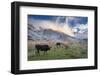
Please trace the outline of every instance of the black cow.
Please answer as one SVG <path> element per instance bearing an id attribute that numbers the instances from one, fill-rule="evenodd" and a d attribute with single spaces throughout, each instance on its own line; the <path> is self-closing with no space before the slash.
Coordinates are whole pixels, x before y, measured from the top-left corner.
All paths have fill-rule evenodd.
<path id="1" fill-rule="evenodd" d="M 55 44 L 57 45 L 55 46 L 59 46 L 58 47 L 62 44 L 59 42 Z"/>
<path id="2" fill-rule="evenodd" d="M 63 47 L 67 49 L 68 47 L 68 45 L 63 43 L 58 42 L 57 44 L 56 42 L 56 46 L 59 47 Z"/>
<path id="3" fill-rule="evenodd" d="M 44 51 L 44 54 L 46 54 L 49 49 L 50 51 L 50 47 L 48 45 L 44 45 L 38 44 L 36 46 L 35 44 L 36 51 L 37 49 L 37 54 L 40 54 L 40 51 Z"/>

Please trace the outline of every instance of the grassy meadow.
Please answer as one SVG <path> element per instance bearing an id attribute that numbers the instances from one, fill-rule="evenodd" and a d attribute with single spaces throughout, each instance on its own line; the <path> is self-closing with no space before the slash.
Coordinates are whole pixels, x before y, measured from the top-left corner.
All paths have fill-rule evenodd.
<path id="1" fill-rule="evenodd" d="M 87 58 L 88 53 L 87 50 L 87 46 L 88 45 L 84 44 L 77 43 L 65 44 L 69 47 L 65 48 L 67 47 L 58 46 L 60 47 L 56 46 L 57 45 L 53 42 L 47 41 L 34 41 L 30 40 L 29 42 L 28 40 L 28 61 L 39 60 L 47 60 L 62 59 L 76 59 Z M 47 44 L 47 42 L 50 47 L 51 45 L 51 49 L 46 52 L 48 53 L 44 54 L 44 51 L 40 51 L 40 55 L 37 55 L 36 52 L 37 51 L 34 46 L 36 44 L 44 44 L 42 43 Z"/>

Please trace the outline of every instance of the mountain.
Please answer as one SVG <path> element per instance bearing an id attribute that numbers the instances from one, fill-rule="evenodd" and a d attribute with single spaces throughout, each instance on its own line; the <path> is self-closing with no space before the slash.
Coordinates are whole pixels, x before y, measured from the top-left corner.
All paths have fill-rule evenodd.
<path id="1" fill-rule="evenodd" d="M 31 40 L 48 40 L 58 42 L 66 42 L 64 41 L 71 42 L 78 42 L 79 40 L 64 33 L 59 31 L 56 31 L 52 29 L 47 28 L 49 29 L 45 28 L 44 28 L 40 26 L 34 26 L 30 24 L 28 24 L 28 39 Z"/>
<path id="2" fill-rule="evenodd" d="M 88 39 L 88 30 L 86 29 L 82 30 L 81 29 L 81 33 L 75 33 L 75 37 L 78 39 Z"/>

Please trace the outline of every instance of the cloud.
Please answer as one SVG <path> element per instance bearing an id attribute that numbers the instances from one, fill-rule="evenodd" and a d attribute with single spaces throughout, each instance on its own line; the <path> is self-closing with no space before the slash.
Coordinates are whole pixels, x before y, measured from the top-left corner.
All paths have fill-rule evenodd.
<path id="1" fill-rule="evenodd" d="M 35 19 L 34 16 L 32 18 L 28 18 L 28 23 L 31 24 L 39 30 L 40 28 L 40 27 L 44 29 L 51 29 L 57 31 L 62 32 L 66 34 L 71 36 L 75 36 L 74 32 L 81 33 L 79 34 L 83 33 L 84 33 L 84 32 L 87 28 L 88 27 L 87 22 L 87 17 L 67 17 L 61 16 L 53 17 L 51 16 L 53 20 L 49 20 L 39 19 Z"/>
<path id="2" fill-rule="evenodd" d="M 74 27 L 78 24 L 87 24 L 88 20 L 88 17 L 66 17 L 68 21 L 68 24 L 72 27 Z"/>
<path id="3" fill-rule="evenodd" d="M 74 36 L 74 32 L 72 30 L 69 26 L 69 25 L 65 23 L 61 24 L 59 24 L 59 20 L 58 18 L 56 22 L 45 20 L 41 20 L 29 19 L 28 22 L 28 24 L 32 24 L 33 26 L 39 30 L 39 26 L 40 27 L 44 29 L 50 29 L 60 32 L 64 33 L 71 36 Z"/>
<path id="4" fill-rule="evenodd" d="M 82 33 L 84 32 L 84 30 L 88 29 L 88 25 L 86 24 L 78 24 L 74 27 L 73 28 L 74 33 L 75 32 Z M 76 30 L 77 30 L 77 31 L 76 32 Z"/>
<path id="5" fill-rule="evenodd" d="M 74 28 L 84 29 L 88 28 L 88 25 L 86 24 L 77 24 Z"/>

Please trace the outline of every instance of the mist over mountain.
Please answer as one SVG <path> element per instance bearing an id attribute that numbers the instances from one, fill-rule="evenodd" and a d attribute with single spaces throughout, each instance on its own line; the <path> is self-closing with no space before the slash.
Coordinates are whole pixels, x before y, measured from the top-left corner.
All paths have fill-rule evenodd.
<path id="1" fill-rule="evenodd" d="M 58 18 L 53 18 L 53 20 L 42 20 L 31 18 L 28 19 L 28 39 L 31 40 L 50 40 L 60 42 L 65 42 L 63 41 L 72 42 L 77 42 L 83 40 L 87 40 L 88 33 L 87 24 L 79 24 L 78 20 L 79 21 L 76 17 L 76 19 L 72 17 L 64 18 L 66 17 L 56 17 Z M 73 23 L 73 22 L 77 22 L 75 23 L 78 25 L 74 25 L 76 24 L 74 23 L 73 26 L 69 22 Z M 75 21 L 72 20 L 77 20 Z M 74 21 L 72 22 L 71 21 L 72 21 Z"/>
<path id="2" fill-rule="evenodd" d="M 67 24 L 63 23 L 59 23 L 59 21 L 58 20 L 54 22 L 53 21 L 49 21 L 45 20 L 46 21 L 42 20 L 38 20 L 30 19 L 28 23 L 33 26 L 37 29 L 39 30 L 40 28 L 47 29 L 51 29 L 55 31 L 61 32 L 67 34 L 71 36 L 74 36 L 74 32 L 72 30 Z"/>
<path id="3" fill-rule="evenodd" d="M 77 39 L 66 34 L 62 32 L 57 31 L 50 29 L 45 29 L 41 27 L 37 27 L 39 28 L 37 30 L 34 26 L 30 25 L 27 25 L 29 26 L 28 29 L 29 27 L 28 34 L 28 39 L 31 40 L 48 40 L 56 42 L 66 42 L 64 41 L 69 42 L 78 42 L 78 39 Z"/>

